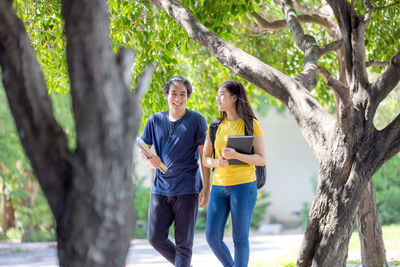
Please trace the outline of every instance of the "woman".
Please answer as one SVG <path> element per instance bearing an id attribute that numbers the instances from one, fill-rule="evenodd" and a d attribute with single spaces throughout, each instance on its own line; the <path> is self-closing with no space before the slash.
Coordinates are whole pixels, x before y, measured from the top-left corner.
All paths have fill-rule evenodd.
<path id="1" fill-rule="evenodd" d="M 203 166 L 210 168 L 215 168 L 206 222 L 206 235 L 207 241 L 216 256 L 224 266 L 246 267 L 248 263 L 249 257 L 249 231 L 251 219 L 257 196 L 255 166 L 264 166 L 266 162 L 266 156 L 263 138 L 263 133 L 257 120 L 251 107 L 243 85 L 237 81 L 226 81 L 220 85 L 217 97 L 217 102 L 221 117 L 221 122 L 216 133 L 215 144 L 215 158 L 212 157 L 213 147 L 208 131 L 202 158 Z M 245 127 L 248 134 L 254 136 L 253 146 L 254 154 L 242 154 L 226 146 L 228 136 L 245 134 Z M 223 240 L 225 227 L 229 213 L 231 213 L 234 248 L 234 259 Z M 228 159 L 237 159 L 249 165 L 228 165 Z M 253 120 L 253 126 L 249 122 Z"/>

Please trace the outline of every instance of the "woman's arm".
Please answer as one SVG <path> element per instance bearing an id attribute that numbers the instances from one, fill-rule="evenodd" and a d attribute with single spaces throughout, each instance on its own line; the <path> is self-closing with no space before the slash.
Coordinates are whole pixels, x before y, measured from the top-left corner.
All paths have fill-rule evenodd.
<path id="1" fill-rule="evenodd" d="M 213 147 L 212 146 L 211 140 L 208 134 L 207 133 L 206 139 L 203 150 L 202 162 L 205 167 L 210 168 L 220 167 L 221 168 L 225 167 L 228 165 L 228 161 L 225 158 L 221 157 L 217 159 L 212 158 Z"/>
<path id="2" fill-rule="evenodd" d="M 264 166 L 266 163 L 266 154 L 263 136 L 258 136 L 254 138 L 253 144 L 254 150 L 254 154 L 243 154 L 238 152 L 234 149 L 227 147 L 223 148 L 222 150 L 222 154 L 225 159 L 237 159 L 249 164 L 250 165 L 260 166 Z"/>

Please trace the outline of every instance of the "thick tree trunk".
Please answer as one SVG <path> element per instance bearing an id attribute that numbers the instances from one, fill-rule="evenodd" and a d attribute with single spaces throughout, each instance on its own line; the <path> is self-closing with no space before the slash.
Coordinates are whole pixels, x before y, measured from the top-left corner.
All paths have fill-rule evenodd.
<path id="1" fill-rule="evenodd" d="M 364 267 L 388 266 L 386 259 L 386 253 L 382 236 L 382 231 L 377 208 L 373 181 L 371 179 L 363 193 L 357 212 L 357 222 L 361 245 L 361 254 L 362 262 Z"/>
<path id="2" fill-rule="evenodd" d="M 296 266 L 303 267 L 313 266 L 314 267 L 329 266 L 342 267 L 346 266 L 346 262 L 348 254 L 348 245 L 353 229 L 355 215 L 356 205 L 351 205 L 354 207 L 346 207 L 350 201 L 348 197 L 341 197 L 346 195 L 344 188 L 339 183 L 335 184 L 330 183 L 326 177 L 320 175 L 321 182 L 318 187 L 316 196 L 309 214 L 309 220 L 300 251 Z"/>
<path id="3" fill-rule="evenodd" d="M 133 208 L 132 193 L 132 165 L 133 139 L 137 132 L 140 120 L 139 103 L 150 82 L 153 68 L 147 68 L 134 93 L 129 92 L 133 56 L 126 50 L 122 49 L 116 57 L 111 48 L 106 0 L 64 0 L 62 4 L 67 40 L 67 57 L 77 141 L 76 151 L 70 151 L 65 134 L 54 118 L 53 111 L 43 75 L 26 33 L 23 23 L 17 17 L 10 2 L 0 1 L 0 64 L 2 72 L 3 83 L 22 144 L 48 201 L 56 220 L 59 262 L 61 267 L 115 267 L 124 266 L 132 235 Z"/>

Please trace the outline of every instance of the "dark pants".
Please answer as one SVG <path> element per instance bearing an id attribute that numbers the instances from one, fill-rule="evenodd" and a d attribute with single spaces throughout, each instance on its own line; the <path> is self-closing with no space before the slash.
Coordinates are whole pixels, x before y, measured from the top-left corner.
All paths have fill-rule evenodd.
<path id="1" fill-rule="evenodd" d="M 189 267 L 191 262 L 193 241 L 194 237 L 194 230 L 196 221 L 198 206 L 198 194 L 190 194 L 174 196 L 164 196 L 156 194 L 151 194 L 148 218 L 148 241 L 155 249 L 171 263 L 178 267 Z M 175 244 L 168 239 L 169 229 L 174 221 Z"/>

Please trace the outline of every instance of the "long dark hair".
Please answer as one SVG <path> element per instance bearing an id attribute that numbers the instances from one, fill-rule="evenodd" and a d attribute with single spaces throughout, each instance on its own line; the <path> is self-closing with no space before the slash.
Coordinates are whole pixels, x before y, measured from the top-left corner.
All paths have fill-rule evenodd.
<path id="1" fill-rule="evenodd" d="M 253 135 L 253 126 L 250 122 L 250 117 L 256 118 L 247 96 L 244 86 L 238 81 L 229 80 L 224 82 L 220 85 L 220 88 L 225 88 L 233 95 L 237 95 L 236 107 L 236 111 L 241 119 L 243 119 L 246 130 L 249 135 Z M 223 120 L 226 116 L 226 112 L 222 111 L 220 115 Z"/>

